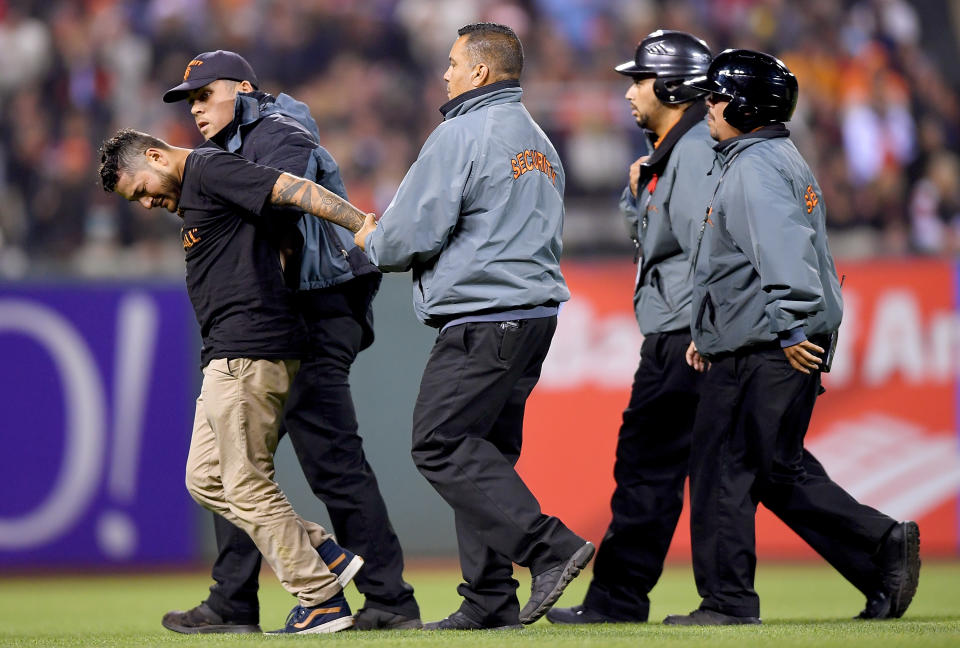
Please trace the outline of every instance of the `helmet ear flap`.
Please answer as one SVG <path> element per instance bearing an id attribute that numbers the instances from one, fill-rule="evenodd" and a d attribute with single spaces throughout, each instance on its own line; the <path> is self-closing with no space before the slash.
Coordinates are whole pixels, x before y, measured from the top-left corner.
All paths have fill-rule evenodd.
<path id="1" fill-rule="evenodd" d="M 724 110 L 723 117 L 731 126 L 744 133 L 752 131 L 755 126 L 756 116 L 756 112 L 751 106 L 747 105 L 742 97 L 734 97 Z"/>
<path id="2" fill-rule="evenodd" d="M 668 90 L 666 81 L 657 77 L 654 82 L 653 87 L 654 93 L 658 100 L 664 103 L 668 103 L 672 100 L 670 91 Z"/>
<path id="3" fill-rule="evenodd" d="M 684 78 L 667 79 L 657 78 L 654 83 L 653 89 L 654 93 L 658 100 L 665 104 L 673 104 L 684 103 L 695 99 L 704 93 L 684 85 Z"/>

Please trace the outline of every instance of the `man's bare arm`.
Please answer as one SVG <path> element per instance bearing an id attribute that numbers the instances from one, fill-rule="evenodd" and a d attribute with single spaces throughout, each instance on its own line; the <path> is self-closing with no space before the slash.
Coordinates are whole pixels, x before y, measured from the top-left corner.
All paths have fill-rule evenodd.
<path id="1" fill-rule="evenodd" d="M 284 172 L 279 177 L 272 190 L 270 201 L 272 205 L 293 207 L 344 227 L 354 233 L 361 229 L 364 223 L 365 214 L 344 199 L 313 182 Z"/>

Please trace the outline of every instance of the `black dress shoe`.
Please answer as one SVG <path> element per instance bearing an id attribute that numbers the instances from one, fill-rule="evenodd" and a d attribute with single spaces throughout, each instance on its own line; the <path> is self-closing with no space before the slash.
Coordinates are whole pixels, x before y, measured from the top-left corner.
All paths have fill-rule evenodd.
<path id="1" fill-rule="evenodd" d="M 554 607 L 547 612 L 546 617 L 549 622 L 556 624 L 586 624 L 609 623 L 625 623 L 630 621 L 621 620 L 612 618 L 590 609 L 583 605 L 579 605 L 567 608 L 558 608 Z"/>
<path id="2" fill-rule="evenodd" d="M 380 609 L 363 607 L 354 616 L 354 630 L 396 630 L 419 629 L 423 626 L 420 617 L 410 617 Z"/>
<path id="3" fill-rule="evenodd" d="M 589 562 L 595 552 L 593 543 L 587 542 L 566 561 L 533 577 L 531 585 L 531 596 L 519 615 L 520 622 L 525 625 L 532 624 L 547 612 L 560 597 L 565 588 L 580 572 Z"/>
<path id="4" fill-rule="evenodd" d="M 890 617 L 890 598 L 882 591 L 870 595 L 867 599 L 865 607 L 854 619 L 865 620 L 885 619 Z"/>
<path id="5" fill-rule="evenodd" d="M 919 573 L 921 562 L 919 555 L 919 528 L 915 521 L 905 521 L 896 524 L 890 531 L 881 547 L 877 557 L 882 571 L 882 580 L 884 592 L 890 600 L 889 618 L 900 618 L 909 606 L 918 588 Z"/>
<path id="6" fill-rule="evenodd" d="M 521 624 L 493 625 L 486 625 L 472 619 L 462 612 L 458 610 L 447 617 L 439 621 L 427 623 L 423 625 L 423 630 L 431 631 L 434 630 L 516 630 L 524 628 Z"/>
<path id="7" fill-rule="evenodd" d="M 261 627 L 255 623 L 248 623 L 225 620 L 213 610 L 204 601 L 201 604 L 186 611 L 177 610 L 166 613 L 162 619 L 162 625 L 172 631 L 187 634 L 227 633 L 261 633 Z"/>
<path id="8" fill-rule="evenodd" d="M 699 626 L 736 625 L 753 624 L 761 624 L 761 620 L 756 617 L 743 617 L 728 615 L 717 611 L 699 608 L 686 615 L 671 615 L 666 617 L 663 622 L 666 625 Z"/>

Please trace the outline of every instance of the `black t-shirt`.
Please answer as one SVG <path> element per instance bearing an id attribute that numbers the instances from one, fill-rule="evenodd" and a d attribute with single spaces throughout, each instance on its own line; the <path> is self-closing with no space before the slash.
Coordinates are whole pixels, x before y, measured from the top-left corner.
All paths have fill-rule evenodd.
<path id="1" fill-rule="evenodd" d="M 278 250 L 256 225 L 267 225 L 266 219 L 279 217 L 282 212 L 264 209 L 280 171 L 255 164 L 206 142 L 188 155 L 185 165 L 178 213 L 183 219 L 181 235 L 185 251 L 187 290 L 201 328 L 203 343 L 201 354 L 202 366 L 216 358 L 237 358 L 293 359 L 302 357 L 305 337 L 302 320 L 293 307 L 293 294 L 285 284 Z"/>

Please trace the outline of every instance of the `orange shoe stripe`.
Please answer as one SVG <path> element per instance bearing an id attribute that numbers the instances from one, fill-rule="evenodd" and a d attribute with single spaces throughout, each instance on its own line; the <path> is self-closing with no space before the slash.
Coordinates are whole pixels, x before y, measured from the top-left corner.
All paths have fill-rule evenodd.
<path id="1" fill-rule="evenodd" d="M 340 553 L 342 554 L 336 559 L 332 562 L 327 565 L 328 569 L 332 569 L 331 570 L 341 563 L 345 558 L 346 557 L 344 553 Z"/>
<path id="2" fill-rule="evenodd" d="M 341 609 L 338 605 L 337 607 L 325 608 L 319 608 L 312 611 L 305 620 L 294 625 L 295 628 L 301 629 L 307 627 L 313 620 L 316 616 L 324 614 L 337 613 L 341 611 Z"/>

